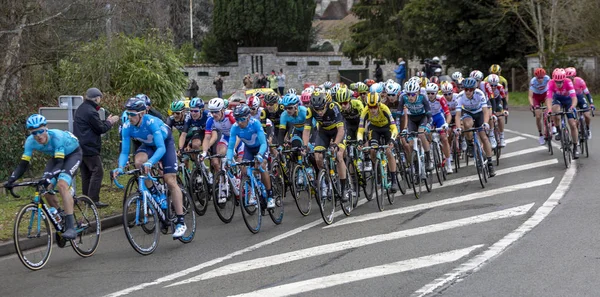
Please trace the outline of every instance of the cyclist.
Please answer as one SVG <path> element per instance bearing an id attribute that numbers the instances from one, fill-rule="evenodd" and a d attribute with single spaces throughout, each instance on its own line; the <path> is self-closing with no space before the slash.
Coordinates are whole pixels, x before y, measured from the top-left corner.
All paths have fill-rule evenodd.
<path id="1" fill-rule="evenodd" d="M 190 111 L 189 109 L 190 114 L 186 118 L 179 140 L 179 148 L 184 149 L 189 147 L 193 150 L 197 150 L 201 149 L 202 144 L 205 134 L 205 129 L 208 118 L 209 118 L 208 111 L 204 110 L 204 101 L 200 98 L 195 97 L 189 103 Z"/>
<path id="2" fill-rule="evenodd" d="M 585 110 L 583 113 L 585 120 L 588 134 L 587 136 L 590 140 L 592 136 L 590 123 L 591 119 L 589 108 L 595 109 L 592 97 L 588 89 L 585 81 L 580 77 L 576 77 L 576 70 L 573 66 L 565 69 L 566 74 L 568 78 L 572 80 L 578 101 L 577 108 Z"/>
<path id="3" fill-rule="evenodd" d="M 491 105 L 492 114 L 495 114 L 497 116 L 501 114 L 507 115 L 508 111 L 506 110 L 507 106 L 506 98 L 508 97 L 508 93 L 500 82 L 499 76 L 495 74 L 492 74 L 488 76 L 487 82 L 491 85 L 494 99 L 490 99 Z M 497 121 L 500 141 L 500 147 L 505 147 L 506 143 L 504 137 L 504 121 Z"/>
<path id="4" fill-rule="evenodd" d="M 225 155 L 230 141 L 235 143 L 237 139 L 229 137 L 231 128 L 236 121 L 231 110 L 225 110 L 224 104 L 224 100 L 220 98 L 213 98 L 208 103 L 208 109 L 212 116 L 208 118 L 205 129 L 205 135 L 202 146 L 203 149 L 202 158 L 206 157 L 210 148 L 213 153 Z M 215 172 L 215 176 L 219 174 L 221 167 L 220 158 L 212 158 L 211 161 L 212 166 Z M 237 147 L 238 156 L 243 154 L 243 143 L 240 143 Z M 220 195 L 218 203 L 222 203 L 226 202 L 226 196 Z"/>
<path id="5" fill-rule="evenodd" d="M 128 157 L 130 138 L 136 139 L 143 142 L 134 155 L 136 168 L 141 168 L 144 172 L 148 172 L 153 165 L 161 161 L 163 168 L 163 173 L 164 180 L 169 189 L 177 218 L 175 231 L 172 236 L 176 238 L 182 237 L 187 228 L 185 224 L 183 211 L 182 194 L 177 182 L 176 175 L 178 167 L 174 142 L 171 131 L 167 125 L 158 118 L 150 115 L 146 113 L 146 106 L 144 100 L 137 98 L 130 98 L 125 105 L 129 119 L 129 123 L 124 124 L 122 134 L 122 146 L 118 163 L 119 167 L 113 171 L 113 177 L 123 173 L 123 169 L 126 164 Z M 146 185 L 151 193 L 155 200 L 160 199 L 158 191 L 151 181 L 147 180 Z M 167 205 L 165 200 L 159 202 L 162 209 L 166 209 Z"/>
<path id="6" fill-rule="evenodd" d="M 366 97 L 369 90 L 369 87 L 365 84 L 361 82 L 357 82 L 359 83 L 356 83 L 356 90 L 359 96 L 360 97 L 356 97 L 362 101 L 363 105 L 366 104 Z"/>
<path id="7" fill-rule="evenodd" d="M 284 143 L 288 129 L 287 130 L 288 125 L 292 128 L 290 132 L 290 141 L 293 147 L 302 147 L 303 143 L 302 140 L 302 136 L 307 115 L 307 108 L 303 106 L 299 106 L 299 101 L 296 95 L 291 95 L 289 94 L 283 97 L 282 104 L 287 112 L 281 113 L 278 136 L 279 150 L 283 148 L 282 144 Z"/>
<path id="8" fill-rule="evenodd" d="M 171 103 L 170 108 L 172 115 L 167 118 L 166 122 L 167 126 L 171 129 L 175 128 L 181 133 L 183 129 L 185 122 L 190 116 L 185 111 L 185 104 L 182 100 L 178 100 Z"/>
<path id="9" fill-rule="evenodd" d="M 290 94 L 297 95 L 297 93 L 295 89 L 291 88 L 289 90 L 288 88 L 287 94 Z"/>
<path id="10" fill-rule="evenodd" d="M 544 145 L 546 140 L 542 133 L 542 111 L 540 108 L 546 100 L 546 95 L 548 88 L 548 82 L 550 81 L 550 77 L 546 75 L 546 71 L 542 68 L 536 68 L 534 72 L 534 76 L 531 80 L 528 95 L 531 110 L 535 111 L 536 123 L 538 129 L 539 137 L 539 144 Z M 553 127 L 553 134 L 555 131 L 555 127 Z"/>
<path id="11" fill-rule="evenodd" d="M 474 70 L 470 73 L 470 77 L 474 78 L 477 82 L 478 88 L 485 94 L 487 101 L 487 108 L 492 108 L 492 104 L 491 102 L 494 98 L 494 94 L 490 85 L 487 81 L 483 80 L 483 73 L 478 70 Z M 497 145 L 493 130 L 488 128 L 489 132 L 489 139 L 492 149 L 495 149 Z"/>
<path id="12" fill-rule="evenodd" d="M 496 64 L 492 64 L 489 69 L 489 73 L 490 75 L 493 74 L 497 75 L 499 78 L 499 82 L 504 88 L 507 93 L 508 93 L 508 83 L 506 79 L 501 74 L 501 69 L 500 65 Z M 484 81 L 488 81 L 489 77 L 489 74 L 487 78 L 486 76 L 484 79 Z"/>
<path id="13" fill-rule="evenodd" d="M 404 90 L 405 94 L 402 95 L 398 109 L 400 110 L 406 115 L 407 119 L 405 123 L 403 123 L 402 130 L 403 134 L 410 132 L 425 132 L 430 129 L 428 123 L 431 122 L 431 109 L 428 100 L 421 93 L 421 88 L 418 80 L 410 80 L 405 83 Z M 426 170 L 429 171 L 433 170 L 433 164 L 430 152 L 430 146 L 425 134 L 417 135 L 420 139 L 425 152 L 425 158 Z M 412 155 L 412 145 L 413 141 L 411 138 L 408 148 L 408 156 Z"/>
<path id="14" fill-rule="evenodd" d="M 450 112 L 450 118 L 449 125 L 455 125 L 456 127 L 455 121 L 456 109 L 458 102 L 457 97 L 458 99 L 458 94 L 454 92 L 454 86 L 449 82 L 445 82 L 447 83 L 442 83 L 441 88 L 442 95 L 446 101 Z M 449 143 L 451 143 L 455 137 L 455 133 L 451 133 L 449 136 Z M 463 142 L 461 145 L 463 150 L 466 150 L 466 143 L 463 138 Z M 450 162 L 452 162 L 452 153 L 449 157 Z M 447 170 L 449 174 L 453 171 Z M 460 160 L 454 160 L 457 162 Z"/>
<path id="15" fill-rule="evenodd" d="M 346 184 L 347 180 L 346 173 L 346 166 L 344 161 L 345 149 L 345 123 L 341 112 L 337 103 L 328 103 L 324 93 L 316 91 L 311 96 L 311 106 L 307 113 L 303 136 L 303 143 L 307 144 L 310 136 L 314 118 L 317 123 L 317 127 L 315 149 L 319 150 L 327 147 L 336 150 L 337 161 L 337 171 L 339 175 L 342 193 L 342 201 L 347 202 L 349 199 L 349 194 L 346 190 Z M 323 154 L 315 154 L 317 166 L 322 170 L 323 158 Z"/>
<path id="16" fill-rule="evenodd" d="M 579 152 L 577 148 L 579 139 L 578 136 L 578 129 L 574 111 L 577 105 L 577 100 L 576 93 L 571 80 L 567 78 L 565 70 L 561 68 L 553 69 L 552 78 L 548 83 L 547 100 L 547 105 L 551 99 L 552 101 L 552 105 L 551 109 L 553 113 L 560 112 L 561 106 L 567 113 L 568 123 L 570 127 L 571 135 L 573 142 L 573 159 L 579 159 Z M 555 138 L 557 141 L 561 141 L 560 120 L 558 116 L 553 116 L 553 120 L 558 133 Z"/>
<path id="17" fill-rule="evenodd" d="M 239 138 L 244 145 L 244 151 L 243 160 L 255 160 L 259 162 L 264 170 L 261 174 L 262 182 L 264 183 L 267 193 L 267 208 L 273 208 L 275 207 L 269 174 L 266 165 L 268 147 L 264 131 L 259 121 L 250 116 L 250 108 L 245 104 L 239 104 L 233 112 L 236 122 L 231 128 L 231 140 Z M 227 161 L 229 164 L 233 163 L 235 142 L 231 141 L 228 145 L 227 150 Z M 257 202 L 253 200 L 248 200 L 251 205 Z"/>
<path id="18" fill-rule="evenodd" d="M 489 177 L 495 176 L 495 172 L 492 160 L 492 149 L 486 131 L 490 129 L 489 123 L 490 115 L 490 111 L 488 107 L 486 95 L 481 90 L 477 88 L 478 83 L 474 78 L 470 77 L 463 81 L 463 85 L 465 90 L 458 95 L 455 120 L 459 133 L 462 129 L 463 125 L 467 130 L 474 126 L 477 127 L 482 127 L 485 129 L 478 132 L 480 141 L 483 145 L 484 151 L 488 160 Z M 471 133 L 464 136 L 469 143 L 469 146 L 472 151 L 473 148 L 473 141 Z"/>
<path id="19" fill-rule="evenodd" d="M 454 93 L 458 93 L 459 92 L 458 89 L 459 79 L 462 79 L 463 77 L 461 72 L 455 71 L 457 72 L 452 73 L 451 77 L 452 81 L 451 83 L 452 83 L 454 91 Z"/>
<path id="20" fill-rule="evenodd" d="M 302 103 L 302 105 L 309 109 L 310 106 L 310 98 L 312 93 L 310 92 L 302 92 L 300 99 Z"/>
<path id="21" fill-rule="evenodd" d="M 367 102 L 367 108 L 362 110 L 360 117 L 360 122 L 356 138 L 359 142 L 359 146 L 362 146 L 365 128 L 365 122 L 369 122 L 369 128 L 368 139 L 371 146 L 378 145 L 380 140 L 383 141 L 382 145 L 389 144 L 391 139 L 396 139 L 398 135 L 398 130 L 394 119 L 388 107 L 380 102 L 379 94 L 373 92 L 368 95 Z M 391 192 L 395 193 L 399 190 L 394 177 L 396 172 L 396 163 L 392 154 L 392 145 L 386 149 L 387 158 L 391 161 L 387 163 L 390 171 L 389 180 L 391 180 Z M 371 160 L 375 160 L 375 151 L 371 150 Z"/>
<path id="22" fill-rule="evenodd" d="M 452 171 L 451 160 L 449 159 L 450 155 L 450 148 L 446 131 L 448 128 L 448 124 L 450 121 L 450 112 L 445 97 L 441 95 L 438 95 L 439 88 L 437 84 L 433 83 L 429 83 L 426 88 L 427 94 L 429 100 L 429 104 L 431 109 L 433 128 L 441 128 L 444 130 L 440 132 L 440 137 L 442 146 L 442 150 L 444 157 L 446 161 L 445 164 L 447 172 L 451 175 Z"/>
<path id="23" fill-rule="evenodd" d="M 261 121 L 270 120 L 273 126 L 273 134 L 275 138 L 279 135 L 279 127 L 281 115 L 284 111 L 283 105 L 279 104 L 280 97 L 277 93 L 271 92 L 264 95 L 264 100 L 266 107 L 261 113 Z M 272 148 L 271 151 L 272 157 L 277 157 L 277 152 L 276 148 Z M 278 139 L 272 138 L 269 144 L 279 144 L 275 141 Z"/>
<path id="24" fill-rule="evenodd" d="M 8 189 L 12 189 L 13 183 L 23 175 L 29 166 L 33 152 L 38 151 L 53 156 L 47 163 L 44 171 L 43 178 L 47 186 L 51 185 L 54 187 L 58 186 L 58 190 L 62 198 L 65 216 L 66 230 L 61 236 L 66 239 L 75 239 L 77 235 L 74 225 L 73 209 L 74 207 L 72 194 L 69 189 L 72 181 L 73 175 L 80 165 L 82 157 L 82 152 L 78 140 L 72 133 L 56 129 L 48 129 L 46 118 L 38 114 L 34 114 L 29 116 L 26 122 L 26 127 L 30 135 L 26 139 L 24 147 L 24 151 L 19 164 L 3 187 Z M 59 209 L 58 199 L 55 194 L 46 194 L 46 198 L 51 206 Z"/>
<path id="25" fill-rule="evenodd" d="M 351 91 L 346 88 L 340 88 L 337 93 L 336 99 L 340 106 L 342 115 L 346 122 L 346 132 L 348 140 L 356 140 L 357 134 L 359 128 L 360 118 L 361 112 L 363 111 L 364 107 L 361 101 L 356 99 L 352 99 L 351 95 Z"/>

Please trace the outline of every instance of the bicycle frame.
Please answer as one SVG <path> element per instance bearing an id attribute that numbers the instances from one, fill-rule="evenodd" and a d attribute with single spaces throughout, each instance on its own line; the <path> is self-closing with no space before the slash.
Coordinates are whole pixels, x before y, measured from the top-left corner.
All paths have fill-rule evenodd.
<path id="1" fill-rule="evenodd" d="M 172 221 L 169 217 L 170 211 L 170 207 L 167 207 L 166 212 L 162 209 L 158 203 L 153 199 L 151 194 L 149 190 L 145 184 L 145 180 L 150 180 L 154 185 L 157 189 L 161 189 L 158 186 L 158 179 L 162 177 L 153 177 L 149 172 L 147 175 L 139 174 L 137 178 L 138 180 L 138 191 L 142 196 L 142 201 L 137 200 L 135 219 L 136 225 L 140 223 L 140 206 L 143 206 L 143 212 L 144 224 L 148 223 L 148 206 L 147 208 L 148 201 L 151 203 L 157 212 L 160 221 L 164 223 L 169 223 Z M 140 169 L 135 169 L 130 171 L 124 172 L 123 175 L 130 175 L 140 171 Z M 119 188 L 123 188 L 116 179 L 114 179 L 115 185 Z M 166 194 L 167 200 L 167 205 L 169 205 L 169 198 Z M 173 223 L 170 227 L 174 228 Z M 141 202 L 144 205 L 140 205 Z"/>

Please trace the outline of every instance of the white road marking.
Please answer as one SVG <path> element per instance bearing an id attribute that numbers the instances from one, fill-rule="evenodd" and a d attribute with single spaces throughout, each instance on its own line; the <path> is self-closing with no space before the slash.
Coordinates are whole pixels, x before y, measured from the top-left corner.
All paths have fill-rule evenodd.
<path id="1" fill-rule="evenodd" d="M 574 160 L 569 169 L 568 168 L 556 189 L 544 203 L 543 205 L 539 207 L 531 217 L 516 229 L 492 245 L 485 251 L 462 264 L 450 272 L 417 290 L 413 295 L 420 297 L 430 295 L 464 278 L 470 274 L 478 270 L 485 264 L 499 256 L 503 252 L 511 245 L 539 224 L 542 220 L 546 218 L 549 214 L 556 206 L 569 188 L 576 174 L 576 161 Z M 536 139 L 535 136 L 516 132 L 512 132 L 531 138 Z"/>
<path id="2" fill-rule="evenodd" d="M 427 203 L 423 203 L 411 206 L 388 210 L 357 216 L 348 217 L 334 224 L 323 227 L 325 229 L 356 223 L 379 219 L 391 216 L 419 211 L 447 205 L 480 199 L 492 196 L 530 188 L 551 184 L 554 178 L 548 178 L 540 180 L 499 188 L 460 196 Z"/>
<path id="3" fill-rule="evenodd" d="M 374 278 L 409 271 L 445 263 L 456 261 L 483 246 L 482 244 L 469 247 L 407 260 L 341 273 L 287 284 L 246 293 L 233 296 L 234 297 L 261 297 L 265 296 L 274 297 L 280 297 L 294 295 L 316 290 L 323 289 L 352 282 Z"/>
<path id="4" fill-rule="evenodd" d="M 536 147 L 520 150 L 508 153 L 502 153 L 501 156 L 501 160 L 517 156 L 519 156 L 533 152 L 546 150 L 546 146 L 536 146 Z M 468 166 L 473 166 L 475 162 L 472 158 L 470 158 Z M 461 168 L 463 167 L 467 167 L 467 166 L 463 159 L 460 164 Z M 493 158 L 495 163 L 495 155 Z"/>
<path id="5" fill-rule="evenodd" d="M 516 136 L 518 137 L 514 137 L 506 139 L 505 140 L 506 144 L 512 143 L 515 142 L 522 140 L 526 139 L 524 138 L 526 137 Z"/>
<path id="6" fill-rule="evenodd" d="M 529 204 L 498 211 L 470 217 L 421 227 L 355 239 L 312 247 L 295 251 L 235 263 L 224 266 L 191 278 L 186 280 L 171 284 L 165 287 L 171 287 L 200 281 L 212 278 L 278 265 L 290 262 L 318 256 L 374 244 L 414 236 L 432 233 L 495 220 L 523 215 L 525 214 L 533 207 L 534 203 Z"/>

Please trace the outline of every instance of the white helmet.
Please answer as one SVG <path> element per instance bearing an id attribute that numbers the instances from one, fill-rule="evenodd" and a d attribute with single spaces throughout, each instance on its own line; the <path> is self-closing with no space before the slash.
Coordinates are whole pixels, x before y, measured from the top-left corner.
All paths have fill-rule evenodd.
<path id="1" fill-rule="evenodd" d="M 437 73 L 441 73 L 442 71 L 442 69 L 440 68 L 435 68 L 437 69 L 433 72 Z"/>
<path id="2" fill-rule="evenodd" d="M 330 89 L 333 85 L 334 84 L 330 81 L 326 81 L 323 85 L 324 88 L 326 89 Z"/>
<path id="3" fill-rule="evenodd" d="M 453 79 L 451 80 L 457 81 L 458 79 L 463 77 L 461 72 L 455 71 L 457 72 L 452 73 L 451 78 Z"/>
<path id="4" fill-rule="evenodd" d="M 392 79 L 388 79 L 385 83 L 386 86 L 392 84 L 396 82 Z"/>
<path id="5" fill-rule="evenodd" d="M 406 82 L 404 86 L 404 91 L 407 93 L 418 93 L 420 90 L 420 82 L 417 80 L 410 80 Z"/>
<path id="6" fill-rule="evenodd" d="M 435 92 L 437 93 L 439 89 L 438 85 L 434 83 L 428 83 L 425 88 L 428 93 L 431 92 Z"/>
<path id="7" fill-rule="evenodd" d="M 489 83 L 493 86 L 494 86 L 498 85 L 499 81 L 500 80 L 498 75 L 494 74 L 492 74 L 488 76 L 488 83 Z"/>
<path id="8" fill-rule="evenodd" d="M 258 96 L 254 96 L 251 101 L 250 103 L 250 107 L 253 108 L 258 109 L 260 107 L 261 103 L 261 101 L 259 97 Z"/>
<path id="9" fill-rule="evenodd" d="M 436 56 L 432 58 L 432 61 L 437 62 L 441 61 L 440 60 L 439 57 Z"/>
<path id="10" fill-rule="evenodd" d="M 291 88 L 287 91 L 287 94 L 292 94 L 296 95 L 297 93 L 295 89 Z"/>
<path id="11" fill-rule="evenodd" d="M 224 109 L 224 100 L 220 98 L 212 98 L 208 103 L 208 107 L 209 111 L 220 111 Z"/>
<path id="12" fill-rule="evenodd" d="M 400 91 L 401 87 L 400 84 L 396 83 L 397 82 L 393 82 L 391 83 L 387 83 L 385 88 L 387 93 L 388 94 L 393 95 L 397 95 Z"/>
<path id="13" fill-rule="evenodd" d="M 483 73 L 481 71 L 477 70 L 473 70 L 470 74 L 471 79 L 472 78 L 474 78 L 478 81 L 479 81 L 483 80 Z"/>
<path id="14" fill-rule="evenodd" d="M 453 88 L 452 84 L 447 82 L 448 83 L 443 83 L 441 86 L 442 93 L 446 94 L 451 93 L 453 92 Z"/>
<path id="15" fill-rule="evenodd" d="M 414 76 L 408 79 L 410 80 L 407 81 L 415 81 L 420 83 L 421 79 L 419 76 Z"/>

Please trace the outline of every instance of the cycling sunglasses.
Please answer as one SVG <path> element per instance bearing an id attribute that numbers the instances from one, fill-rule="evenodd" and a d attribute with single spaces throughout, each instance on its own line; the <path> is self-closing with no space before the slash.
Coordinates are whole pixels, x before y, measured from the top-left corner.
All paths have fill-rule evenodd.
<path id="1" fill-rule="evenodd" d="M 138 115 L 142 112 L 126 112 L 126 115 L 129 117 L 133 117 Z"/>
<path id="2" fill-rule="evenodd" d="M 474 92 L 475 88 L 465 88 L 464 90 L 466 91 L 473 92 Z"/>
<path id="3" fill-rule="evenodd" d="M 42 129 L 33 131 L 30 132 L 31 135 L 35 136 L 40 135 L 47 131 L 47 128 Z"/>

